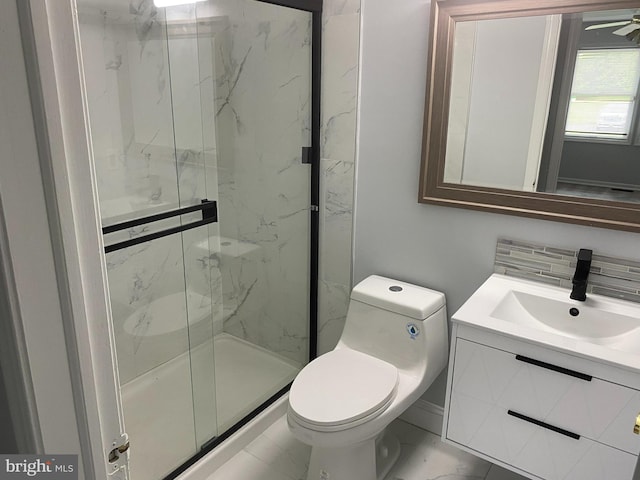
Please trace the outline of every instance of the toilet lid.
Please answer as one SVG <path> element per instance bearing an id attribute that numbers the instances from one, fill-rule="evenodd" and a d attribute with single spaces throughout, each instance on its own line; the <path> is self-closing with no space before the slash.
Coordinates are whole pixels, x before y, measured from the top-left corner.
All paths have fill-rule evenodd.
<path id="1" fill-rule="evenodd" d="M 398 371 L 393 365 L 369 355 L 351 349 L 338 349 L 319 357 L 303 368 L 294 381 L 290 390 L 289 399 L 290 407 L 294 414 L 312 424 L 328 426 L 354 422 L 387 406 L 395 394 L 398 382 Z"/>

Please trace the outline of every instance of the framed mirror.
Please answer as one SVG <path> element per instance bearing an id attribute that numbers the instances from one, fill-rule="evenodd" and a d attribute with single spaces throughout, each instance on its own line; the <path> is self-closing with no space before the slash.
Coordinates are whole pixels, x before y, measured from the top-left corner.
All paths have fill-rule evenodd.
<path id="1" fill-rule="evenodd" d="M 432 0 L 432 7 L 419 202 L 435 204 L 640 232 L 640 1 L 586 0 Z"/>

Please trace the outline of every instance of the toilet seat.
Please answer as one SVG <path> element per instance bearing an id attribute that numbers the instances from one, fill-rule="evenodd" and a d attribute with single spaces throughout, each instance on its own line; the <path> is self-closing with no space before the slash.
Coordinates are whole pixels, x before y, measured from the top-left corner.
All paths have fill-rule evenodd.
<path id="1" fill-rule="evenodd" d="M 289 399 L 289 414 L 297 423 L 317 431 L 337 431 L 359 425 L 381 414 L 392 402 L 396 394 L 399 374 L 396 367 L 384 361 L 357 351 L 344 348 L 332 351 L 311 362 L 297 376 L 290 390 Z"/>

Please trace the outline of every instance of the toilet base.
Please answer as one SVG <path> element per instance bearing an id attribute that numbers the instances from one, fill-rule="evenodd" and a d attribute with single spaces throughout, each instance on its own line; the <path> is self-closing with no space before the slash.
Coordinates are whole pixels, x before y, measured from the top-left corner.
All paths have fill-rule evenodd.
<path id="1" fill-rule="evenodd" d="M 328 448 L 312 447 L 311 457 L 307 476 L 307 480 L 383 480 L 397 460 L 400 452 L 400 444 L 396 437 L 389 433 L 385 432 L 379 436 L 352 446 L 336 448 Z"/>
<path id="2" fill-rule="evenodd" d="M 396 436 L 386 431 L 376 441 L 376 464 L 377 480 L 383 480 L 395 464 L 399 457 L 400 453 L 400 443 Z"/>

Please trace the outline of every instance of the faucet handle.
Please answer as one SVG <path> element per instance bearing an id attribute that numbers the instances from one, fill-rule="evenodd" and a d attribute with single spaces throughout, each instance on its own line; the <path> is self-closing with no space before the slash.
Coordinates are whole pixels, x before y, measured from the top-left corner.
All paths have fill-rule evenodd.
<path id="1" fill-rule="evenodd" d="M 592 253 L 594 252 L 590 249 L 580 249 L 578 253 L 577 258 L 578 261 L 591 262 L 592 258 Z"/>

